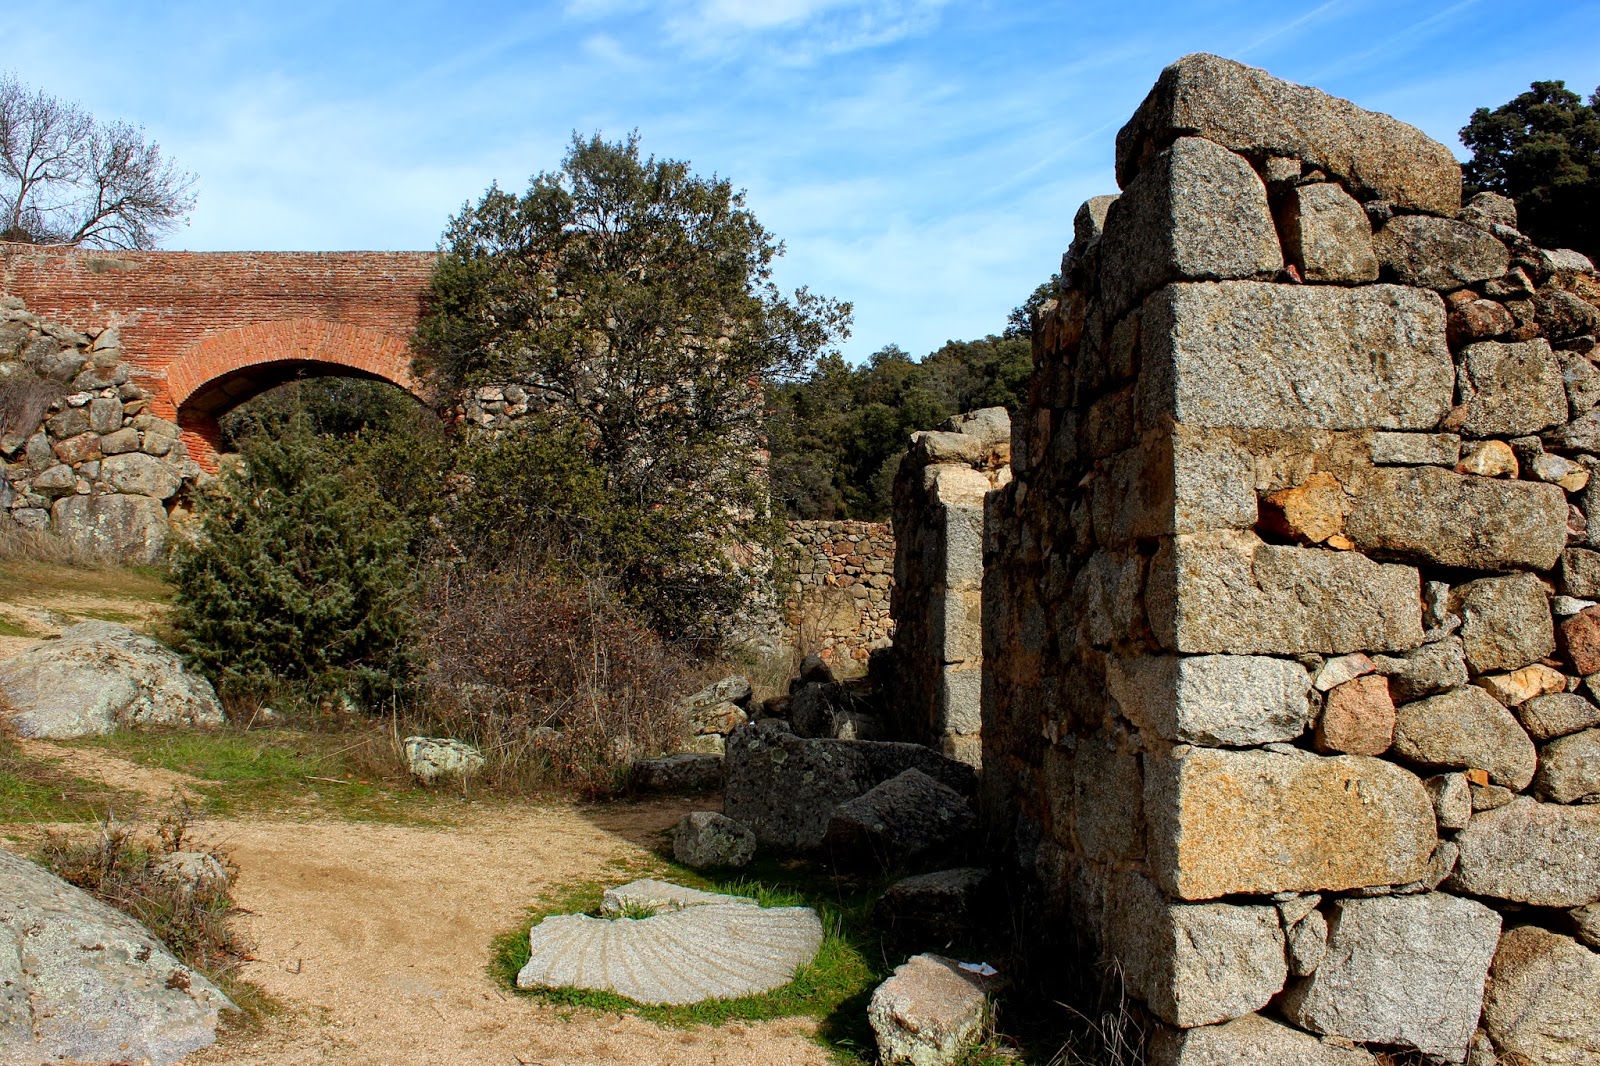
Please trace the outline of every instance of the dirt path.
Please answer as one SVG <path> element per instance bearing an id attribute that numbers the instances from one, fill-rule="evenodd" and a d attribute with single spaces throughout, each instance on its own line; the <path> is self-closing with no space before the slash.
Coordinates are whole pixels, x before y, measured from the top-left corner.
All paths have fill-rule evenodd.
<path id="1" fill-rule="evenodd" d="M 800 1020 L 689 1031 L 665 1030 L 631 1017 L 559 1011 L 501 991 L 485 973 L 492 938 L 512 927 L 544 888 L 569 881 L 616 878 L 615 860 L 645 860 L 640 844 L 677 820 L 686 808 L 669 802 L 595 809 L 559 807 L 489 812 L 451 829 L 425 829 L 344 823 L 217 822 L 209 827 L 241 866 L 238 900 L 250 913 L 243 926 L 257 944 L 257 961 L 246 965 L 245 976 L 292 1008 L 254 1037 L 233 1036 L 188 1061 L 198 1063 L 310 1064 L 543 1064 L 718 1064 L 722 1066 L 828 1063 L 828 1055 L 807 1039 L 813 1023 Z"/>

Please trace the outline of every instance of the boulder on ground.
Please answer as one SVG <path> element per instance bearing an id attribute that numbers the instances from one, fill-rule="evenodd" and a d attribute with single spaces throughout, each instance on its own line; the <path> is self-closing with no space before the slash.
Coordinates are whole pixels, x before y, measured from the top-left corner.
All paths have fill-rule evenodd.
<path id="1" fill-rule="evenodd" d="M 874 991 L 868 1007 L 868 1018 L 874 1032 L 881 1063 L 885 1066 L 952 1066 L 980 1040 L 988 1014 L 987 983 L 982 975 L 950 959 L 931 954 L 915 956 L 894 970 L 894 974 Z"/>
<path id="2" fill-rule="evenodd" d="M 840 804 L 831 812 L 821 844 L 836 860 L 849 865 L 877 864 L 885 868 L 953 850 L 976 825 L 977 817 L 969 799 L 914 767 L 876 786 L 860 796 Z"/>
<path id="3" fill-rule="evenodd" d="M 1600 1063 L 1600 966 L 1600 956 L 1571 939 L 1532 925 L 1506 931 L 1495 954 L 1483 1007 L 1484 1026 L 1501 1062 L 1529 1063 L 1544 1066 Z"/>
<path id="4" fill-rule="evenodd" d="M 720 867 L 742 867 L 750 862 L 756 852 L 756 837 L 750 830 L 722 814 L 714 812 L 694 812 L 683 817 L 675 827 L 673 841 L 674 856 L 679 863 L 695 868 Z"/>
<path id="5" fill-rule="evenodd" d="M 169 530 L 167 514 L 161 501 L 150 496 L 111 493 L 89 496 L 70 495 L 56 501 L 49 510 L 54 531 L 81 550 L 130 562 L 153 563 L 161 558 L 166 548 Z"/>
<path id="6" fill-rule="evenodd" d="M 0 850 L 0 1063 L 70 1062 L 102 1064 L 144 1062 L 165 1066 L 214 1043 L 220 1009 L 237 1009 L 210 981 L 181 962 L 136 922 L 33 864 Z"/>
<path id="7" fill-rule="evenodd" d="M 443 779 L 465 781 L 483 769 L 485 760 L 481 753 L 472 746 L 454 739 L 413 736 L 404 739 L 403 746 L 409 772 L 425 784 Z"/>
<path id="8" fill-rule="evenodd" d="M 903 878 L 891 885 L 877 905 L 877 917 L 898 938 L 905 940 L 936 940 L 945 943 L 976 926 L 982 920 L 979 913 L 984 887 L 990 872 L 984 868 L 962 867 Z"/>
<path id="9" fill-rule="evenodd" d="M 223 711 L 210 684 L 203 677 L 185 670 L 179 657 L 165 646 L 120 624 L 91 620 L 66 628 L 58 639 L 40 642 L 0 666 L 0 695 L 9 706 L 9 722 L 23 737 L 64 738 L 106 734 L 118 726 L 141 725 L 215 726 L 224 722 Z"/>
<path id="10" fill-rule="evenodd" d="M 724 759 L 722 754 L 684 752 L 659 758 L 635 761 L 632 767 L 632 783 L 634 788 L 642 791 L 672 793 L 689 793 L 715 791 L 722 787 Z"/>
<path id="11" fill-rule="evenodd" d="M 158 879 L 175 886 L 186 894 L 204 891 L 223 891 L 231 884 L 232 876 L 227 866 L 212 852 L 178 851 L 166 855 L 151 865 L 151 873 Z"/>
<path id="12" fill-rule="evenodd" d="M 972 767 L 917 744 L 798 737 L 785 730 L 780 722 L 766 721 L 737 729 L 728 738 L 723 813 L 751 829 L 762 846 L 806 850 L 820 845 L 835 807 L 913 767 L 966 796 L 976 791 L 976 774 Z"/>

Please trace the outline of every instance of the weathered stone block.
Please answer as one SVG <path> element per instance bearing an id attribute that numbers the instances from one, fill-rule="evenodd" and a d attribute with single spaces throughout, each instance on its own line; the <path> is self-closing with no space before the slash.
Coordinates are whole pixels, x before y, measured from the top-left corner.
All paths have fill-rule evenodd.
<path id="1" fill-rule="evenodd" d="M 1305 670 L 1292 661 L 1264 656 L 1203 655 L 1190 657 L 1148 656 L 1132 659 L 1107 659 L 1107 689 L 1129 721 L 1168 740 L 1212 746 L 1248 746 L 1294 739 L 1304 732 L 1310 717 L 1308 694 L 1310 680 Z"/>
<path id="2" fill-rule="evenodd" d="M 1378 280 L 1379 265 L 1373 248 L 1371 226 L 1362 207 L 1336 183 L 1323 182 L 1291 188 L 1277 203 L 1275 212 L 1286 260 L 1297 267 L 1306 282 L 1362 283 Z"/>
<path id="3" fill-rule="evenodd" d="M 1546 340 L 1540 338 L 1517 343 L 1483 341 L 1470 345 L 1461 353 L 1458 377 L 1458 399 L 1468 408 L 1461 430 L 1467 437 L 1512 436 L 1536 433 L 1568 421 L 1568 408 L 1561 369 Z"/>
<path id="4" fill-rule="evenodd" d="M 1374 248 L 1386 280 L 1448 292 L 1482 281 L 1500 277 L 1509 269 L 1510 259 L 1506 246 L 1490 234 L 1476 227 L 1448 219 L 1416 215 L 1392 217 L 1374 236 Z"/>
<path id="5" fill-rule="evenodd" d="M 1576 547 L 1567 549 L 1561 553 L 1560 588 L 1562 594 L 1579 598 L 1592 599 L 1600 596 L 1600 553 L 1589 549 Z"/>
<path id="6" fill-rule="evenodd" d="M 1108 316 L 1115 320 L 1153 290 L 1173 281 L 1271 278 L 1284 264 L 1262 181 L 1243 158 L 1208 140 L 1181 136 L 1153 159 L 1110 208 L 1100 246 L 1100 287 Z"/>
<path id="7" fill-rule="evenodd" d="M 1586 1065 L 1600 1061 L 1600 1014 L 1594 1007 L 1600 1000 L 1600 956 L 1574 941 L 1536 926 L 1523 926 L 1505 932 L 1494 958 L 1483 1008 L 1483 1025 L 1502 1062 Z"/>
<path id="8" fill-rule="evenodd" d="M 1600 725 L 1600 708 L 1578 693 L 1563 693 L 1536 697 L 1518 706 L 1514 711 L 1522 726 L 1534 740 L 1540 743 Z"/>
<path id="9" fill-rule="evenodd" d="M 152 497 L 158 500 L 166 500 L 176 493 L 181 484 L 181 478 L 173 465 L 143 453 L 127 453 L 107 457 L 102 464 L 102 478 L 115 492 Z"/>
<path id="10" fill-rule="evenodd" d="M 1394 752 L 1402 758 L 1430 768 L 1486 770 L 1494 782 L 1519 791 L 1532 780 L 1537 764 L 1537 750 L 1509 711 L 1480 688 L 1471 686 L 1402 705 L 1397 709 Z"/>
<path id="11" fill-rule="evenodd" d="M 1258 1014 L 1249 1014 L 1220 1025 L 1175 1030 L 1163 1028 L 1152 1036 L 1149 1053 L 1149 1066 L 1268 1066 L 1373 1066 L 1376 1061 L 1366 1050 L 1325 1043 L 1313 1036 Z"/>
<path id="12" fill-rule="evenodd" d="M 1373 660 L 1377 671 L 1388 679 L 1391 697 L 1397 702 L 1416 700 L 1467 685 L 1469 677 L 1462 642 L 1457 638 L 1448 638 L 1427 645 L 1401 656 L 1375 656 Z"/>
<path id="13" fill-rule="evenodd" d="M 1461 171 L 1450 150 L 1409 125 L 1314 89 L 1283 81 L 1262 70 L 1208 54 L 1191 54 L 1168 66 L 1131 120 L 1117 135 L 1116 166 L 1118 184 L 1125 188 L 1164 145 L 1181 135 L 1199 135 L 1259 160 L 1274 156 L 1298 159 L 1320 168 L 1352 190 L 1359 200 L 1386 199 L 1409 208 L 1453 218 L 1460 209 Z"/>
<path id="14" fill-rule="evenodd" d="M 1319 751 L 1361 755 L 1380 755 L 1391 746 L 1395 728 L 1395 706 L 1390 696 L 1387 679 L 1381 676 L 1366 676 L 1351 680 L 1329 691 L 1316 728 L 1316 745 Z"/>
<path id="15" fill-rule="evenodd" d="M 1284 1015 L 1293 1023 L 1311 1031 L 1375 1043 L 1415 1048 L 1448 1062 L 1463 1062 L 1478 1019 L 1484 985 L 1499 937 L 1501 919 L 1494 911 L 1476 902 L 1439 893 L 1335 901 L 1329 923 L 1328 951 L 1315 973 L 1290 985 L 1283 1000 Z"/>
<path id="16" fill-rule="evenodd" d="M 1600 900 L 1600 805 L 1572 806 L 1543 803 L 1522 795 L 1490 810 L 1476 810 L 1469 825 L 1455 838 L 1461 852 L 1459 862 L 1445 887 L 1453 891 L 1549 907 L 1577 907 Z"/>
<path id="17" fill-rule="evenodd" d="M 169 530 L 166 513 L 160 501 L 148 496 L 109 494 L 92 496 L 70 496 L 56 501 L 51 510 L 51 523 L 55 532 L 87 551 L 129 562 L 151 563 L 160 559 L 165 549 Z"/>
<path id="18" fill-rule="evenodd" d="M 1285 891 L 1334 891 L 1356 887 L 1405 883 L 1420 879 L 1437 844 L 1432 804 L 1419 778 L 1383 760 L 1360 756 L 1325 757 L 1264 751 L 1229 751 L 1195 748 L 1178 757 L 1146 756 L 1145 800 L 1149 837 L 1149 863 L 1155 878 L 1171 896 L 1198 901 L 1234 893 L 1268 894 Z"/>
<path id="19" fill-rule="evenodd" d="M 1141 331 L 1140 422 L 1151 427 L 1170 419 L 1190 426 L 1283 429 L 1434 429 L 1452 405 L 1455 371 L 1445 341 L 1445 307 L 1436 295 L 1419 289 L 1380 285 L 1353 288 L 1279 285 L 1239 281 L 1169 285 L 1146 300 Z"/>
<path id="20" fill-rule="evenodd" d="M 1562 804 L 1585 803 L 1600 801 L 1600 729 L 1590 729 L 1555 740 L 1545 745 L 1540 752 L 1539 768 L 1533 784 L 1535 793 L 1542 799 Z"/>
<path id="21" fill-rule="evenodd" d="M 1433 434 L 1423 433 L 1378 432 L 1372 435 L 1371 462 L 1380 465 L 1431 465 L 1454 466 L 1460 459 L 1461 442 L 1458 435 L 1446 433 Z"/>
<path id="22" fill-rule="evenodd" d="M 1560 647 L 1578 673 L 1586 676 L 1600 673 L 1600 607 L 1588 607 L 1562 620 L 1559 629 Z"/>
<path id="23" fill-rule="evenodd" d="M 1564 493 L 1554 485 L 1473 477 L 1430 466 L 1376 468 L 1366 480 L 1346 519 L 1345 532 L 1359 550 L 1390 557 L 1445 566 L 1493 571 L 1520 568 L 1547 569 L 1553 566 L 1566 542 L 1567 503 Z"/>
<path id="24" fill-rule="evenodd" d="M 1248 531 L 1180 535 L 1163 542 L 1151 564 L 1145 598 L 1152 628 L 1163 648 L 1184 653 L 1291 654 L 1306 652 L 1337 654 L 1359 650 L 1404 651 L 1422 643 L 1420 577 L 1411 567 L 1375 563 L 1355 553 L 1268 545 Z"/>
<path id="25" fill-rule="evenodd" d="M 1146 1002 L 1154 1013 L 1168 1023 L 1185 1027 L 1225 1021 L 1260 1009 L 1282 988 L 1287 975 L 1284 939 L 1276 908 L 1270 905 L 1172 904 L 1142 875 L 1130 872 L 1118 875 L 1107 889 L 1104 959 L 1120 967 L 1130 993 Z"/>
<path id="26" fill-rule="evenodd" d="M 1554 628 L 1545 587 L 1535 575 L 1524 573 L 1506 577 L 1481 579 L 1458 586 L 1451 593 L 1449 610 L 1462 618 L 1461 637 L 1468 666 L 1477 673 L 1518 669 L 1554 653 L 1556 646 Z"/>

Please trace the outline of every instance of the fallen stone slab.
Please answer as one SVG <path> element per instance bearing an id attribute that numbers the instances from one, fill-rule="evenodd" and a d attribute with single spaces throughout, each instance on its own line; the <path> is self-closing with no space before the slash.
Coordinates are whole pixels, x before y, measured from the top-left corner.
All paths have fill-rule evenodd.
<path id="1" fill-rule="evenodd" d="M 1433 892 L 1416 895 L 1337 900 L 1332 906 L 1327 952 L 1313 975 L 1290 984 L 1283 998 L 1284 1016 L 1292 1023 L 1318 1033 L 1348 1037 L 1360 1041 L 1414 1048 L 1445 1062 L 1463 1062 L 1478 1020 L 1485 982 L 1500 934 L 1501 916 L 1479 902 Z"/>
<path id="2" fill-rule="evenodd" d="M 724 759 L 722 754 L 685 752 L 659 758 L 635 761 L 632 768 L 632 786 L 642 791 L 672 793 L 690 793 L 716 791 L 722 787 Z"/>
<path id="3" fill-rule="evenodd" d="M 917 744 L 798 737 L 764 721 L 735 730 L 728 738 L 723 813 L 751 829 L 761 846 L 807 850 L 820 845 L 835 807 L 913 767 L 965 796 L 976 791 L 976 773 L 972 767 Z"/>
<path id="4" fill-rule="evenodd" d="M 21 1064 L 66 1061 L 90 1064 L 145 1062 L 165 1066 L 214 1043 L 220 1011 L 237 1009 L 216 986 L 180 961 L 136 922 L 32 863 L 0 850 L 0 1062 Z"/>
<path id="5" fill-rule="evenodd" d="M 656 913 L 681 910 L 691 907 L 714 904 L 755 903 L 751 898 L 708 892 L 654 879 L 641 879 L 608 889 L 602 894 L 601 915 L 608 917 L 618 917 L 629 911 Z"/>
<path id="6" fill-rule="evenodd" d="M 663 912 L 644 918 L 596 918 L 581 914 L 549 916 L 530 931 L 530 959 L 517 976 L 518 988 L 574 988 L 609 992 L 650 1005 L 682 1005 L 712 999 L 731 999 L 768 992 L 790 982 L 798 969 L 814 960 L 824 935 L 817 913 L 807 907 L 763 908 L 750 904 L 713 902 Z"/>
<path id="7" fill-rule="evenodd" d="M 1495 954 L 1483 1008 L 1484 1027 L 1501 1061 L 1540 1064 L 1588 1064 L 1600 1062 L 1600 1012 L 1594 1008 L 1600 1001 L 1600 955 L 1571 939 L 1532 925 L 1506 931 Z"/>
<path id="8" fill-rule="evenodd" d="M 829 818 L 821 845 L 836 861 L 850 865 L 876 864 L 886 868 L 954 849 L 977 824 L 977 816 L 968 798 L 913 768 L 836 807 Z"/>
<path id="9" fill-rule="evenodd" d="M 900 966 L 874 992 L 868 1007 L 868 1018 L 874 1033 L 881 1063 L 887 1066 L 955 1066 L 962 1054 L 980 1041 L 988 1014 L 988 982 L 978 973 L 964 969 L 955 961 L 932 953 L 915 956 Z"/>
<path id="10" fill-rule="evenodd" d="M 224 713 L 209 682 L 184 668 L 178 656 L 165 646 L 120 624 L 93 620 L 68 627 L 58 639 L 40 642 L 0 665 L 0 695 L 10 708 L 7 718 L 23 737 L 66 738 L 105 734 L 120 726 L 157 725 L 215 726 L 224 723 Z"/>
<path id="11" fill-rule="evenodd" d="M 961 867 L 902 878 L 888 888 L 876 907 L 878 917 L 900 939 L 936 938 L 947 941 L 953 936 L 969 931 L 979 922 L 984 889 L 991 871 L 976 867 Z"/>

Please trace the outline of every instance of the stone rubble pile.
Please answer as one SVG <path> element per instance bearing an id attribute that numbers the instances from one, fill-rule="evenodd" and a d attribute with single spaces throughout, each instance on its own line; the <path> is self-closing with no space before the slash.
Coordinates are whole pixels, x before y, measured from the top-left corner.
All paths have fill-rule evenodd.
<path id="1" fill-rule="evenodd" d="M 1485 193 L 1462 207 L 1460 169 L 1447 149 L 1394 119 L 1214 56 L 1191 55 L 1170 66 L 1116 141 L 1120 196 L 1094 198 L 1079 210 L 1058 296 L 1037 322 L 1030 406 L 1013 423 L 1011 483 L 986 497 L 982 740 L 987 828 L 1049 900 L 1054 921 L 1093 947 L 1158 1021 L 1149 1060 L 1167 1066 L 1244 1062 L 1374 1063 L 1374 1049 L 1415 1049 L 1436 1062 L 1600 1063 L 1600 970 L 1593 931 L 1600 884 L 1600 490 L 1600 278 L 1581 254 L 1537 248 L 1518 231 L 1512 202 Z"/>
<path id="2" fill-rule="evenodd" d="M 0 511 L 27 529 L 51 529 L 88 550 L 139 563 L 160 559 L 169 535 L 169 512 L 202 473 L 188 455 L 177 425 L 149 410 L 149 394 L 130 378 L 115 325 L 90 335 L 37 318 L 15 297 L 0 297 L 0 388 L 26 389 L 45 398 L 36 410 L 20 402 L 14 415 L 31 414 L 28 425 L 0 424 Z"/>
<path id="3" fill-rule="evenodd" d="M 893 704 L 896 733 L 977 766 L 981 760 L 983 512 L 985 494 L 1010 482 L 1011 421 L 1005 409 L 997 406 L 954 417 L 939 430 L 915 433 L 896 475 L 894 487 L 894 527 L 901 532 L 897 541 L 892 612 L 896 622 L 894 654 L 899 680 Z"/>

